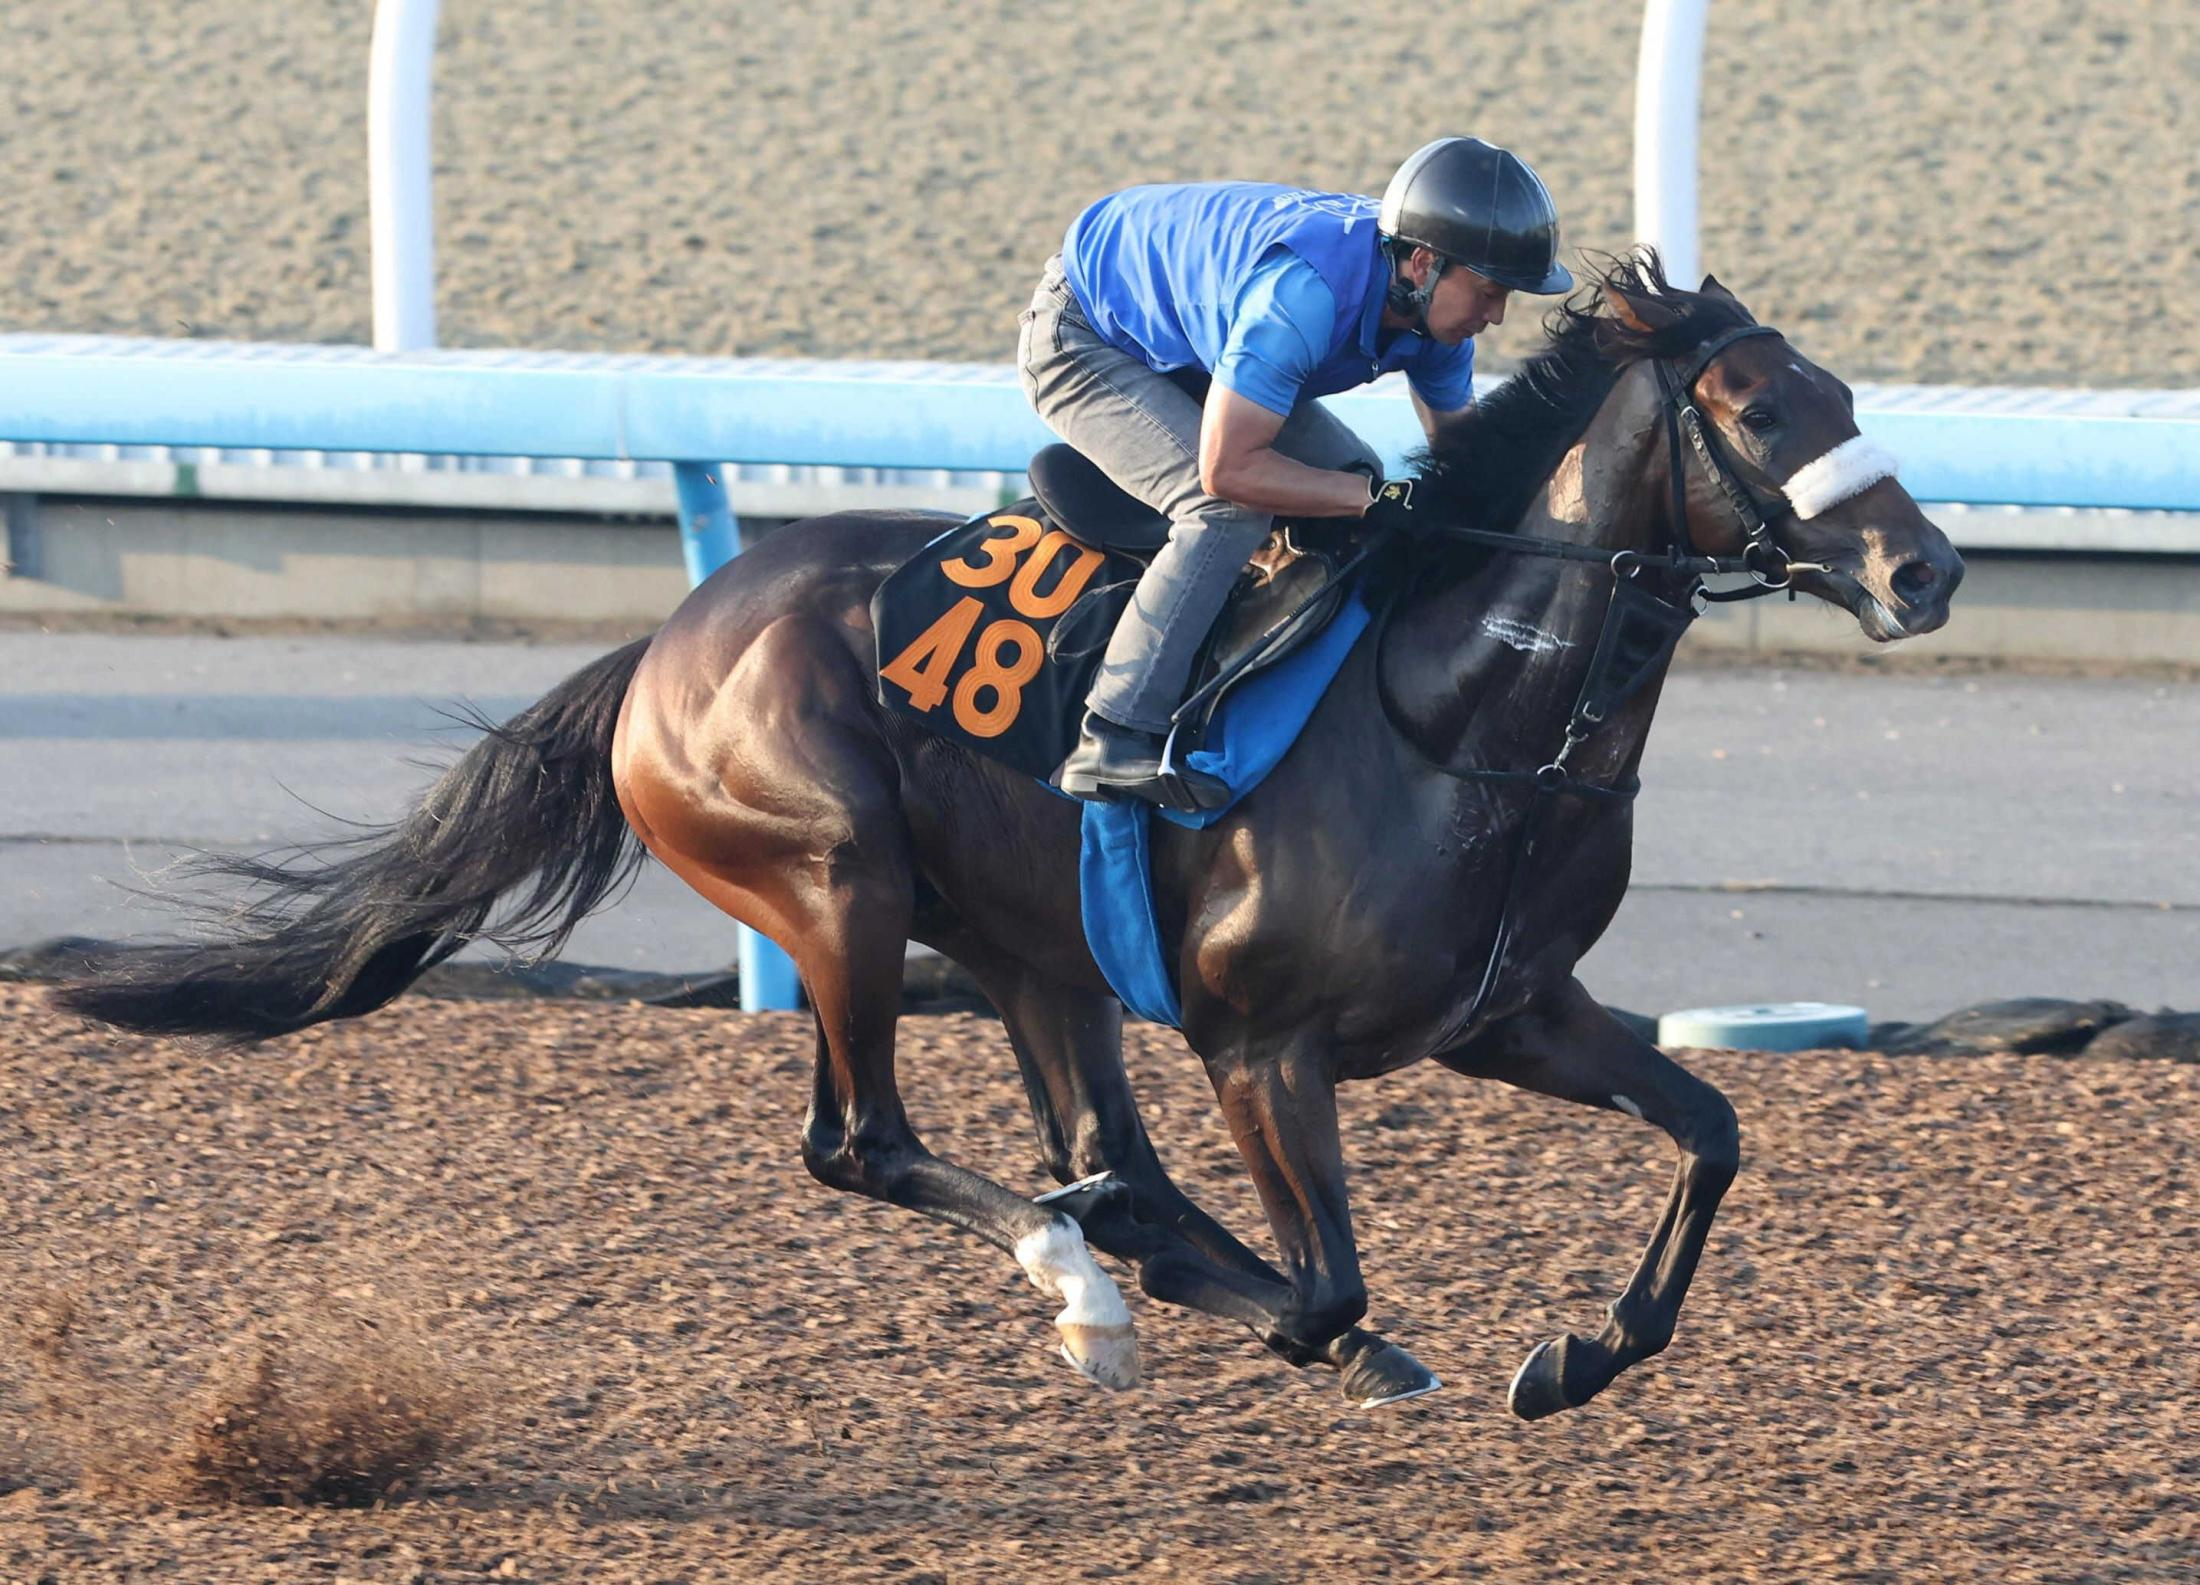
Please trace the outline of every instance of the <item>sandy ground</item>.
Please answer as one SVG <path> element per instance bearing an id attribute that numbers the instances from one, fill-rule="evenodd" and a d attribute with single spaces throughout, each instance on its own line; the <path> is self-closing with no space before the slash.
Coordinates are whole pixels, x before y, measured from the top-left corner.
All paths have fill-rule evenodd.
<path id="1" fill-rule="evenodd" d="M 0 986 L 0 1280 L 10 1293 L 0 1399 L 0 1579 L 531 1581 L 1554 1579 L 2145 1581 L 2200 1579 L 2200 1504 L 2188 1423 L 2199 1380 L 2196 1068 L 2080 1059 L 1691 1055 L 1738 1103 L 1747 1154 L 1673 1349 L 1583 1410 L 1528 1428 L 1507 1418 L 1503 1383 L 1533 1340 L 1594 1321 L 1651 1226 L 1670 1165 L 1664 1142 L 1639 1126 L 1419 1070 L 1347 1092 L 1347 1141 L 1375 1319 L 1447 1378 L 1439 1396 L 1372 1415 L 1348 1408 L 1328 1375 L 1294 1373 L 1226 1326 L 1132 1298 L 1150 1382 L 1122 1396 L 1087 1387 L 1050 1356 L 1049 1304 L 977 1241 L 811 1184 L 795 1158 L 810 1039 L 796 1016 L 409 1001 L 370 1019 L 218 1060 L 101 1033 L 49 1010 L 39 990 Z M 83 1428 L 55 1419 L 19 1323 L 56 1293 L 80 1305 L 80 1356 L 105 1363 L 92 1421 L 181 1399 L 217 1348 L 313 1290 L 404 1312 L 434 1362 L 484 1399 L 473 1440 L 409 1498 L 372 1511 L 176 1506 L 77 1484 Z M 916 1117 L 938 1147 L 1035 1190 L 1023 1103 L 998 1025 L 955 1015 L 904 1020 L 902 1061 Z M 1137 1030 L 1129 1059 L 1164 1156 L 1209 1209 L 1244 1230 L 1257 1218 L 1202 1081 L 1174 1038 Z"/>
<path id="2" fill-rule="evenodd" d="M 1550 181 L 1574 245 L 1609 248 L 1629 241 L 1631 100 L 1640 10 L 1579 0 L 1498 0 L 1449 10 L 1398 0 L 1329 7 L 1250 0 L 922 4 L 821 0 L 790 6 L 674 0 L 624 8 L 555 0 L 447 0 L 438 62 L 437 191 L 442 335 L 446 343 L 736 354 L 1006 359 L 1036 270 L 1083 202 L 1137 180 L 1238 176 L 1376 191 L 1398 159 L 1436 131 L 1469 130 L 1519 148 Z M 1901 6 L 1757 0 L 1714 8 L 1704 91 L 1704 260 L 1811 355 L 1851 378 L 2187 385 L 2200 359 L 2199 27 L 2174 0 L 1932 0 Z M 0 328 L 323 341 L 366 340 L 370 313 L 364 146 L 370 5 L 358 0 L 44 0 L 0 8 Z M 1527 343 L 1529 314 L 1491 336 L 1492 367 Z"/>

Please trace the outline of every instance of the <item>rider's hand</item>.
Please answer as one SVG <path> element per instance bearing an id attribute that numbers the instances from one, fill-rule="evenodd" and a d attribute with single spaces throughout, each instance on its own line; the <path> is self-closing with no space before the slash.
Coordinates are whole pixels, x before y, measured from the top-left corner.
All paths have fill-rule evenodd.
<path id="1" fill-rule="evenodd" d="M 1429 529 L 1413 508 L 1414 480 L 1407 479 L 1371 480 L 1369 505 L 1363 511 L 1362 520 L 1371 532 L 1395 531 L 1402 539 L 1417 540 Z"/>

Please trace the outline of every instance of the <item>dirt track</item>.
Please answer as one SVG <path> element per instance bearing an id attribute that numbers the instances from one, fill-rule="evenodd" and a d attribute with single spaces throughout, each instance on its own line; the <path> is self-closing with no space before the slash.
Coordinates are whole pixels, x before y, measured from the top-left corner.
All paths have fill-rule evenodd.
<path id="1" fill-rule="evenodd" d="M 2200 1069 L 2084 1059 L 1693 1056 L 1742 1112 L 1746 1158 L 1673 1350 L 1579 1412 L 1527 1428 L 1505 1415 L 1503 1383 L 1535 1339 L 1593 1322 L 1650 1228 L 1670 1165 L 1664 1141 L 1635 1125 L 1418 1070 L 1348 1092 L 1348 1144 L 1375 1317 L 1447 1379 L 1437 1398 L 1368 1415 L 1221 1325 L 1132 1299 L 1150 1381 L 1106 1397 L 1051 1359 L 1050 1305 L 976 1241 L 812 1185 L 795 1156 L 810 1037 L 798 1016 L 413 1001 L 363 1022 L 217 1060 L 108 1036 L 49 1011 L 39 990 L 0 986 L 0 1279 L 17 1299 L 73 1294 L 85 1315 L 79 1347 L 113 1372 L 106 1406 L 188 1388 L 217 1342 L 314 1289 L 411 1312 L 490 1400 L 480 1440 L 431 1476 L 425 1495 L 374 1511 L 162 1507 L 83 1491 L 20 1337 L 0 1331 L 0 1492 L 0 1565 L 0 1580 L 566 1581 L 1443 1578 L 2164 1580 L 2200 1578 L 2200 1464 L 2188 1436 L 2200 1368 L 2200 1235 L 2193 1218 Z M 1037 1192 L 1022 1099 L 998 1025 L 961 1015 L 904 1022 L 903 1065 L 917 1120 L 936 1146 Z M 1258 1217 L 1194 1065 L 1172 1036 L 1139 1028 L 1129 1057 L 1165 1157 L 1211 1211 L 1249 1231 Z"/>
<path id="2" fill-rule="evenodd" d="M 1631 111 L 1642 7 L 1587 0 L 1493 0 L 1442 10 L 1410 0 L 1283 6 L 1241 0 L 763 5 L 671 0 L 630 7 L 505 0 L 444 7 L 434 78 L 437 301 L 445 345 L 1005 362 L 1042 263 L 1084 203 L 1131 182 L 1241 177 L 1377 192 L 1399 160 L 1438 131 L 1470 131 L 1519 149 L 1552 186 L 1569 249 L 1616 249 L 1631 240 Z M 2200 32 L 2179 0 L 1928 0 L 1899 6 L 1763 0 L 1712 13 L 1702 83 L 1702 260 L 1803 351 L 1848 378 L 2077 385 L 2187 385 L 2200 332 L 2193 149 L 2200 140 Z M 0 152 L 0 329 L 364 343 L 371 329 L 365 114 L 372 6 L 271 0 L 43 0 L 0 7 L 10 115 Z M 1539 313 L 1517 310 L 1482 346 L 1493 369 L 1534 345 Z"/>

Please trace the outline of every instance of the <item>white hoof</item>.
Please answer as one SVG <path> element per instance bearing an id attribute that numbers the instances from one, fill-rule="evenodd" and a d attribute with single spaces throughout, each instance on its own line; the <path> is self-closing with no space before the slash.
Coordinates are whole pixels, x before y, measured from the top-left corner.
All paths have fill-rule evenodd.
<path id="1" fill-rule="evenodd" d="M 1062 1356 L 1083 1376 L 1116 1391 L 1137 1385 L 1141 1376 L 1139 1352 L 1131 1316 L 1115 1283 L 1094 1261 L 1075 1223 L 1058 1217 L 1043 1230 L 1026 1236 L 1016 1247 L 1016 1256 L 1034 1287 L 1065 1302 L 1055 1322 L 1062 1338 Z"/>
<path id="2" fill-rule="evenodd" d="M 1080 1374 L 1106 1388 L 1119 1391 L 1136 1387 L 1141 1381 L 1141 1358 L 1133 1327 L 1094 1327 L 1057 1320 L 1056 1324 L 1062 1336 L 1061 1356 Z"/>

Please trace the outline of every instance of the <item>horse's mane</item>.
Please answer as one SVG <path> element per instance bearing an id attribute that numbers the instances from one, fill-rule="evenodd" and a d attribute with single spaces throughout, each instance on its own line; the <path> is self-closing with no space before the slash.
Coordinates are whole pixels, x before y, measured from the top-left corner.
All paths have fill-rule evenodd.
<path id="1" fill-rule="evenodd" d="M 1626 367 L 1645 358 L 1679 356 L 1724 330 L 1753 322 L 1745 309 L 1729 294 L 1684 291 L 1669 284 L 1655 250 L 1644 248 L 1609 262 L 1601 275 L 1552 311 L 1546 321 L 1547 345 L 1443 434 L 1439 444 L 1414 456 L 1416 510 L 1446 525 L 1502 532 L 1513 532 L 1565 453 L 1583 433 Z M 1638 331 L 1613 315 L 1602 294 L 1605 286 L 1637 295 L 1652 295 L 1681 312 L 1671 324 L 1654 332 Z M 1451 546 L 1438 549 L 1417 562 L 1418 574 L 1442 573 L 1441 559 L 1462 558 L 1459 574 L 1481 564 L 1485 554 Z"/>

